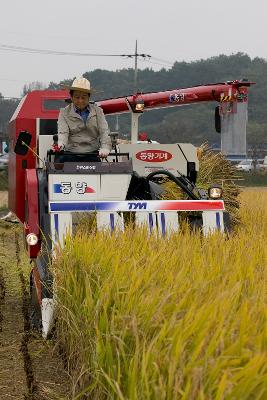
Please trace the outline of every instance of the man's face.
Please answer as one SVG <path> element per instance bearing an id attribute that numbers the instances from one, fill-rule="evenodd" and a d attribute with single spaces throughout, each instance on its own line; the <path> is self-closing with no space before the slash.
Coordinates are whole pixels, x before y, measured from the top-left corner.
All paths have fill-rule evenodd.
<path id="1" fill-rule="evenodd" d="M 86 108 L 88 106 L 89 102 L 89 95 L 90 94 L 79 91 L 75 91 L 73 92 L 72 101 L 74 105 L 77 109 L 82 110 Z"/>

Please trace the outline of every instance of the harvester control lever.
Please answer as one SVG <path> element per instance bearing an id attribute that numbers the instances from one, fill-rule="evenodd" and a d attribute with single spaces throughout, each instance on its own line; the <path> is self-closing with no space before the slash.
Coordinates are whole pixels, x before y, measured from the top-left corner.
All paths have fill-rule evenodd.
<path id="1" fill-rule="evenodd" d="M 111 139 L 112 147 L 112 148 L 116 149 L 118 134 L 119 136 L 118 132 L 111 132 L 109 135 Z"/>
<path id="2" fill-rule="evenodd" d="M 62 147 L 58 145 L 58 134 L 54 134 L 53 137 L 53 145 L 51 147 L 51 151 L 54 153 L 52 154 L 57 154 L 63 152 L 63 148 Z"/>

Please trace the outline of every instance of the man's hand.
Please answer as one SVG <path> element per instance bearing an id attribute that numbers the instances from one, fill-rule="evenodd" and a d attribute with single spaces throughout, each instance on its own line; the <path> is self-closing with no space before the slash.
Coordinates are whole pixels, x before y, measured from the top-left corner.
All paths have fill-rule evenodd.
<path id="1" fill-rule="evenodd" d="M 110 151 L 107 149 L 100 149 L 99 152 L 99 157 L 101 158 L 105 158 L 109 155 Z"/>
<path id="2" fill-rule="evenodd" d="M 53 144 L 51 147 L 51 149 L 54 153 L 58 153 L 62 151 L 63 150 L 62 146 L 58 146 L 57 144 Z"/>

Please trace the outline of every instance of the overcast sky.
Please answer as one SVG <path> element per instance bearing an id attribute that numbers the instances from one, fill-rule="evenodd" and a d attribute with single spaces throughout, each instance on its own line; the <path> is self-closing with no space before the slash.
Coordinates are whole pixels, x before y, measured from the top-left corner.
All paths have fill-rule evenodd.
<path id="1" fill-rule="evenodd" d="M 138 39 L 138 51 L 165 61 L 167 69 L 174 61 L 190 61 L 222 54 L 228 55 L 241 51 L 252 57 L 261 57 L 267 59 L 266 33 L 267 25 L 267 0 L 261 0 L 142 0 L 91 0 L 13 0 L 11 1 L 1 1 L 0 48 L 0 91 L 5 97 L 13 96 L 17 97 L 21 95 L 23 84 L 35 81 L 47 83 L 51 81 L 58 82 L 63 79 L 72 77 L 97 68 L 114 70 L 134 66 L 133 60 L 120 57 L 86 57 L 49 55 L 22 53 L 3 50 L 4 45 L 69 52 L 94 53 L 130 54 L 134 52 L 135 40 Z M 148 61 L 139 61 L 139 68 L 151 67 L 157 70 L 161 68 L 164 61 L 154 60 Z"/>

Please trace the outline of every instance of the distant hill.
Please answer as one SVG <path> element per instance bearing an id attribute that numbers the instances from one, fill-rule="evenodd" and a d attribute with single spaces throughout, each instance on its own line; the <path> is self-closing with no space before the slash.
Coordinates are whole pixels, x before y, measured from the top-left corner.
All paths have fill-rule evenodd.
<path id="1" fill-rule="evenodd" d="M 154 71 L 150 69 L 138 70 L 138 89 L 144 92 L 165 90 L 245 78 L 258 83 L 250 89 L 249 100 L 248 144 L 254 144 L 267 143 L 267 60 L 259 58 L 251 59 L 247 54 L 238 53 L 230 56 L 222 55 L 203 60 L 191 62 L 176 62 L 171 69 L 167 70 Z M 220 142 L 219 136 L 214 130 L 213 111 L 215 104 L 208 103 L 172 109 L 158 110 L 147 112 L 140 118 L 140 129 L 147 131 L 152 138 L 164 142 L 171 142 L 184 141 L 199 144 L 207 140 L 211 144 Z M 95 99 L 115 97 L 133 94 L 133 81 L 134 73 L 133 69 L 126 69 L 111 71 L 98 69 L 84 74 L 101 93 Z M 130 129 L 130 118 L 126 115 L 119 116 L 120 129 L 122 133 L 128 134 Z M 4 124 L 10 116 L 10 104 L 5 115 L 0 111 L 0 123 Z M 115 117 L 109 117 L 109 123 L 112 130 L 115 126 Z M 59 83 L 50 82 L 49 88 L 54 89 L 59 88 Z M 6 101 L 0 100 L 1 109 Z M 60 83 L 70 82 L 66 80 Z"/>

